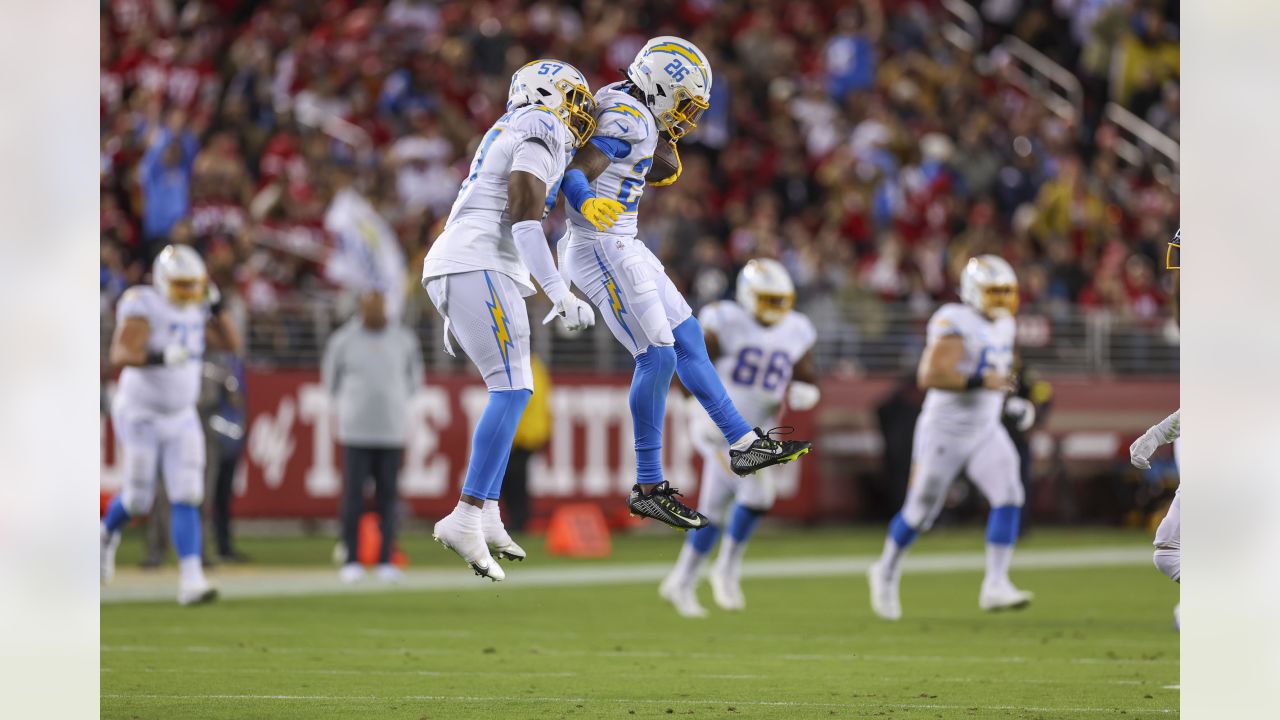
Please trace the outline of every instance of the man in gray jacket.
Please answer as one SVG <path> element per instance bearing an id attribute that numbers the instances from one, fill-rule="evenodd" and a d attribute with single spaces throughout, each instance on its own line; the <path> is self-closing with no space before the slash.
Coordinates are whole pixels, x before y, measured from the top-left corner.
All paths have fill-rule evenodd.
<path id="1" fill-rule="evenodd" d="M 376 574 L 382 581 L 397 582 L 401 572 L 390 562 L 396 532 L 397 479 L 406 440 L 409 400 L 423 382 L 424 370 L 420 345 L 413 332 L 398 324 L 388 323 L 382 293 L 371 291 L 361 297 L 359 314 L 334 333 L 328 341 L 322 367 L 322 380 L 337 407 L 337 439 L 343 449 L 344 493 L 341 511 L 342 538 L 346 551 L 346 561 L 339 576 L 347 583 L 362 580 L 365 571 L 358 561 L 357 546 L 359 521 L 364 508 L 364 487 L 368 478 L 374 479 L 376 509 L 379 515 L 382 540 Z"/>

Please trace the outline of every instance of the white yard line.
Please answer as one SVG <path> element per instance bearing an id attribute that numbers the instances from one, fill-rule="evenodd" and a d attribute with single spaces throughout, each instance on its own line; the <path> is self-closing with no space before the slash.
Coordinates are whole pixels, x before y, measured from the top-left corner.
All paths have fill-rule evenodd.
<path id="1" fill-rule="evenodd" d="M 548 567 L 527 563 L 513 565 L 507 580 L 498 584 L 476 577 L 460 563 L 457 569 L 408 570 L 401 585 L 390 587 L 370 582 L 350 586 L 339 581 L 335 570 L 316 568 L 254 568 L 220 569 L 213 579 L 224 599 L 259 598 L 400 591 L 430 592 L 495 591 L 535 587 L 565 587 L 657 583 L 670 571 L 671 563 L 627 563 Z M 1152 551 L 1142 546 L 1110 546 L 1090 548 L 1022 551 L 1013 558 L 1014 569 L 1032 570 L 1150 565 Z M 876 556 L 859 556 L 748 560 L 743 569 L 744 578 L 777 578 L 850 576 L 864 574 Z M 102 603 L 173 601 L 176 595 L 176 572 L 145 573 L 122 569 L 113 584 L 101 590 Z M 904 573 L 915 574 L 980 571 L 986 566 L 983 552 L 924 554 L 909 556 L 904 563 Z"/>
<path id="2" fill-rule="evenodd" d="M 528 696 L 471 696 L 423 695 L 383 696 L 212 694 L 102 694 L 102 698 L 129 700 L 191 700 L 300 701 L 373 703 L 396 702 L 458 702 L 475 703 L 500 702 L 613 705 L 788 707 L 794 708 L 928 710 L 979 710 L 1025 712 L 1089 713 L 1108 714 L 1114 713 L 1120 708 L 1110 707 L 1033 707 L 1009 705 L 994 705 L 917 703 L 847 703 L 724 699 L 708 700 L 668 699 L 598 699 L 578 697 Z M 1132 715 L 1167 715 L 1178 714 L 1176 710 L 1160 708 L 1144 709 L 1124 708 L 1124 713 Z"/>

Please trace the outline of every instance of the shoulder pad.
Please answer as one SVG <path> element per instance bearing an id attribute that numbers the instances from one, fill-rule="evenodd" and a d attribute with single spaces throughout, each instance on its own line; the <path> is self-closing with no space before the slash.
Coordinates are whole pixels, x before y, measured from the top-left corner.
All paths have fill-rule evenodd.
<path id="1" fill-rule="evenodd" d="M 657 132 L 649 112 L 637 101 L 624 93 L 607 89 L 598 94 L 597 128 L 596 135 L 615 138 L 634 144 L 645 140 Z"/>
<path id="2" fill-rule="evenodd" d="M 535 138 L 543 140 L 547 147 L 554 152 L 558 148 L 562 148 L 569 142 L 568 129 L 558 115 L 547 107 L 536 105 L 530 105 L 516 110 L 507 121 L 509 127 L 520 136 L 521 140 Z"/>

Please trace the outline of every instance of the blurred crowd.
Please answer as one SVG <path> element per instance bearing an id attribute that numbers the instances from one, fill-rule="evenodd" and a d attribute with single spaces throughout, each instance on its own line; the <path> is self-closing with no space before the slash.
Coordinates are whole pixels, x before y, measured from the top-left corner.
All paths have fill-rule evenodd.
<path id="1" fill-rule="evenodd" d="M 975 0 L 987 38 L 967 51 L 944 38 L 941 0 L 681 0 L 607 1 L 103 0 L 101 31 L 101 280 L 104 311 L 126 286 L 143 280 L 152 257 L 168 242 L 194 243 L 238 312 L 277 313 L 300 297 L 323 295 L 346 282 L 330 267 L 337 247 L 330 208 L 340 192 L 357 192 L 389 225 L 403 257 L 408 313 L 421 312 L 427 302 L 417 283 L 422 258 L 443 224 L 481 133 L 502 113 L 512 70 L 539 56 L 562 58 L 582 68 L 594 88 L 615 81 L 649 35 L 687 36 L 708 54 L 715 74 L 711 110 L 681 148 L 685 171 L 675 187 L 651 190 L 640 215 L 642 235 L 695 305 L 726 295 L 737 267 L 753 256 L 779 257 L 795 276 L 802 306 L 820 322 L 872 323 L 888 304 L 902 303 L 923 315 L 953 295 L 957 266 L 975 252 L 999 252 L 1020 270 L 1024 305 L 1052 315 L 1078 305 L 1153 325 L 1169 314 L 1171 288 L 1162 268 L 1165 243 L 1177 226 L 1178 198 L 1149 168 L 1128 166 L 1116 153 L 1117 130 L 1100 112 L 1107 100 L 1119 102 L 1176 140 L 1178 136 L 1177 0 Z M 988 48 L 1007 34 L 1018 35 L 1079 76 L 1086 95 L 1083 117 L 1066 121 L 1007 81 L 1007 65 Z M 554 238 L 564 226 L 559 208 L 550 218 Z"/>

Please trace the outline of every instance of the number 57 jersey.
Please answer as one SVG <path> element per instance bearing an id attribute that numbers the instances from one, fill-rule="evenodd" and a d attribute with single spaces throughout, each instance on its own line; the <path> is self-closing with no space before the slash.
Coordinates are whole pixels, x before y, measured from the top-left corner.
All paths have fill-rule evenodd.
<path id="1" fill-rule="evenodd" d="M 776 420 L 792 376 L 793 367 L 813 346 L 816 340 L 816 331 L 811 321 L 802 314 L 792 311 L 773 325 L 763 325 L 745 308 L 737 302 L 725 300 L 709 304 L 698 315 L 704 329 L 715 334 L 720 346 L 720 355 L 715 361 L 715 365 L 734 404 L 748 422 L 755 426 L 766 428 Z"/>

